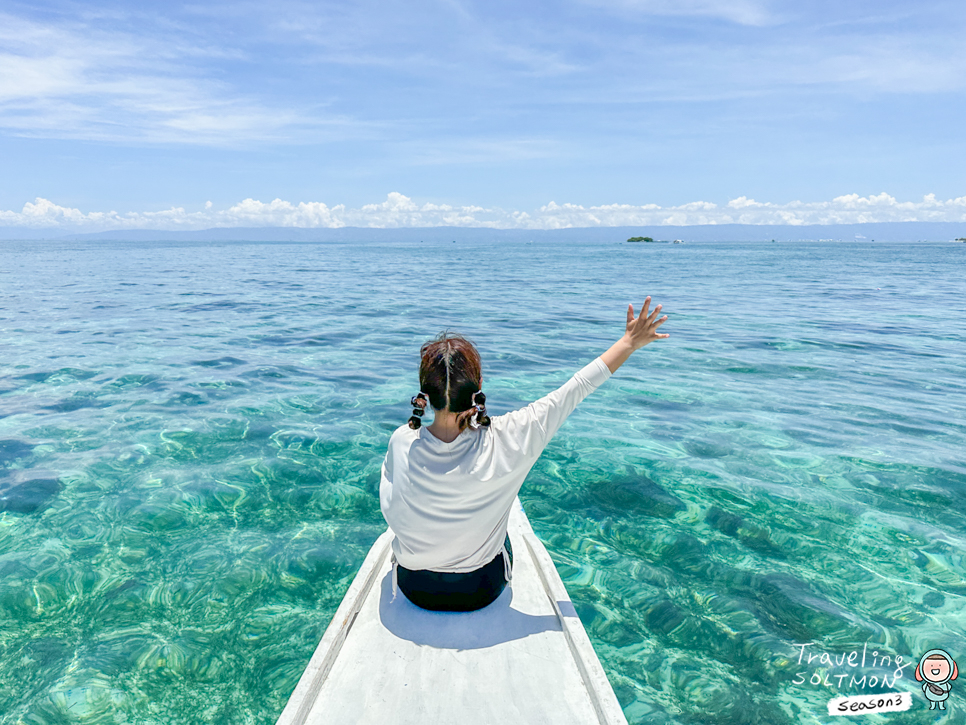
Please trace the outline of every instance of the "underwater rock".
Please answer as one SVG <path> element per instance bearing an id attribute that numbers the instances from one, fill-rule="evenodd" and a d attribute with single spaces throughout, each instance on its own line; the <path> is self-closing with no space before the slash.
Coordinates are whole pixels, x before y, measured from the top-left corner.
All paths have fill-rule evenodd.
<path id="1" fill-rule="evenodd" d="M 732 454 L 734 450 L 729 446 L 705 440 L 697 439 L 687 440 L 683 445 L 684 449 L 689 455 L 700 458 L 709 459 L 722 458 Z"/>
<path id="2" fill-rule="evenodd" d="M 42 479 L 30 479 L 19 481 L 9 479 L 0 481 L 0 511 L 9 511 L 15 513 L 31 514 L 44 509 L 59 492 L 62 486 L 59 480 L 44 478 Z"/>
<path id="3" fill-rule="evenodd" d="M 88 394 L 76 394 L 50 405 L 42 406 L 42 409 L 57 412 L 72 412 L 86 408 L 98 408 L 110 406 L 110 403 L 100 401 L 96 395 Z"/>
<path id="4" fill-rule="evenodd" d="M 191 365 L 210 368 L 221 368 L 247 364 L 247 361 L 230 356 L 225 356 L 220 358 L 205 360 L 191 361 Z"/>
<path id="5" fill-rule="evenodd" d="M 735 539 L 748 548 L 760 554 L 775 558 L 784 558 L 783 551 L 772 543 L 767 529 L 748 521 L 737 515 L 726 511 L 716 506 L 712 506 L 706 514 L 705 521 L 708 525 L 726 535 Z"/>
<path id="6" fill-rule="evenodd" d="M 613 510 L 625 515 L 642 515 L 657 518 L 668 519 L 674 517 L 677 513 L 686 509 L 686 505 L 681 499 L 667 491 L 647 476 L 628 468 L 628 476 L 611 480 L 600 481 L 588 486 L 594 504 Z"/>
<path id="7" fill-rule="evenodd" d="M 800 642 L 834 640 L 846 642 L 879 641 L 883 635 L 882 627 L 876 623 L 868 621 L 836 604 L 814 589 L 808 582 L 786 573 L 751 574 L 743 585 L 735 582 L 737 588 L 744 589 L 750 597 L 752 607 L 763 626 L 767 629 Z"/>
<path id="8" fill-rule="evenodd" d="M 33 446 L 18 439 L 5 439 L 0 441 L 0 465 L 5 465 L 14 461 L 27 455 L 33 450 Z"/>

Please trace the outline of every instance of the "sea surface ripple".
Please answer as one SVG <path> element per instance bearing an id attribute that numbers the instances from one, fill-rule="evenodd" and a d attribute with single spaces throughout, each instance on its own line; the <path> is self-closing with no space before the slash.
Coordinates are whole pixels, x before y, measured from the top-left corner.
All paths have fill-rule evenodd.
<path id="1" fill-rule="evenodd" d="M 650 295 L 664 306 L 670 337 L 641 351 L 573 413 L 534 468 L 519 494 L 536 530 L 549 548 L 630 723 L 827 723 L 826 700 L 852 691 L 810 681 L 821 663 L 799 662 L 802 645 L 833 654 L 864 648 L 914 661 L 932 646 L 966 654 L 966 306 L 963 302 L 966 244 L 795 243 L 635 244 L 542 241 L 528 244 L 454 242 L 339 244 L 2 242 L 0 256 L 0 723 L 274 723 L 373 540 L 385 529 L 378 502 L 379 471 L 389 435 L 409 417 L 421 343 L 446 327 L 467 334 L 482 350 L 488 407 L 493 415 L 516 409 L 558 387 L 622 335 L 626 305 Z M 893 687 L 913 692 L 914 706 L 902 722 L 931 722 L 911 666 Z M 965 722 L 957 684 L 946 716 Z"/>

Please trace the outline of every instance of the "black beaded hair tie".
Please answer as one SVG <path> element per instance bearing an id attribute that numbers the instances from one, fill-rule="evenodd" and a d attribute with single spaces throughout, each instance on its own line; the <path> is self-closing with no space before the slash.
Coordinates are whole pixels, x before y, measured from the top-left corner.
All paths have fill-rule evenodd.
<path id="1" fill-rule="evenodd" d="M 482 415 L 485 419 L 486 417 L 485 402 L 486 398 L 484 393 L 480 390 L 473 394 L 471 401 L 472 404 L 475 409 L 469 423 L 470 427 L 474 429 L 479 428 L 478 418 Z M 488 426 L 488 419 L 486 423 Z"/>
<path id="2" fill-rule="evenodd" d="M 421 391 L 416 395 L 411 398 L 411 403 L 413 407 L 413 414 L 409 420 L 409 424 L 410 428 L 415 430 L 421 428 L 421 419 L 430 405 L 429 396 L 425 393 Z"/>

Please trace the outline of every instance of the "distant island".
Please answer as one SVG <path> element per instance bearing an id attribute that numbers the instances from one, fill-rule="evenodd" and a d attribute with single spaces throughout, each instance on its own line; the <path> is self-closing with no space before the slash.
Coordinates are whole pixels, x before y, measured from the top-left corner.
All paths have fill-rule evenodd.
<path id="1" fill-rule="evenodd" d="M 670 243 L 666 240 L 656 240 L 650 237 L 646 236 L 635 236 L 627 239 L 627 242 L 632 243 Z M 683 244 L 684 242 L 679 239 L 675 239 L 673 243 L 676 244 Z"/>
<path id="2" fill-rule="evenodd" d="M 966 238 L 958 238 L 954 241 L 961 242 L 962 242 L 966 243 Z"/>

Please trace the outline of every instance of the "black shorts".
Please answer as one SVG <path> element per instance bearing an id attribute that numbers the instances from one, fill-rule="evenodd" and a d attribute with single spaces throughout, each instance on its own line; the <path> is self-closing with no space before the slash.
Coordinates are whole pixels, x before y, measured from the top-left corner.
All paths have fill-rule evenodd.
<path id="1" fill-rule="evenodd" d="M 425 609 L 437 611 L 471 611 L 483 608 L 498 598 L 507 584 L 503 551 L 490 562 L 477 570 L 464 573 L 437 572 L 429 570 L 409 570 L 397 564 L 398 587 L 413 604 Z M 505 543 L 511 568 L 513 557 L 508 534 Z"/>

